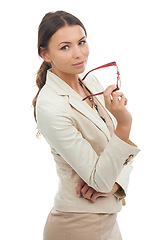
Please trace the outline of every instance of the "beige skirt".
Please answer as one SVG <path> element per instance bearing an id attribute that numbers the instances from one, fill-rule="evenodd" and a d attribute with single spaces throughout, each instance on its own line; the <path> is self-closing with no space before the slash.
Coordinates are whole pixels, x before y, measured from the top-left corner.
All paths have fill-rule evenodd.
<path id="1" fill-rule="evenodd" d="M 50 212 L 47 219 L 44 230 L 44 233 L 43 240 L 122 240 L 121 234 L 118 225 L 116 221 L 117 215 L 118 214 L 88 213 L 63 212 L 58 211 L 53 208 Z"/>

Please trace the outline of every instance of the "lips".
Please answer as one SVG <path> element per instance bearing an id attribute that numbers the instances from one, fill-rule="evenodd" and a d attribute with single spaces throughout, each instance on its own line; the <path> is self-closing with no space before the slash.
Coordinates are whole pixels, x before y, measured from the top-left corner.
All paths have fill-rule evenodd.
<path id="1" fill-rule="evenodd" d="M 84 61 L 77 63 L 73 64 L 73 66 L 80 66 L 84 65 L 85 61 Z"/>

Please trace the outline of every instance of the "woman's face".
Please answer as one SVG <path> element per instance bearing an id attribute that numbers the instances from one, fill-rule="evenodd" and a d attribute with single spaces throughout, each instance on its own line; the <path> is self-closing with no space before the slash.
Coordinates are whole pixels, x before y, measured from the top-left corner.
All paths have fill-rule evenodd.
<path id="1" fill-rule="evenodd" d="M 48 52 L 47 52 L 49 60 L 52 64 L 52 71 L 58 75 L 62 76 L 62 75 L 66 74 L 73 75 L 81 73 L 84 71 L 86 66 L 89 53 L 89 49 L 88 44 L 86 41 L 86 38 L 85 33 L 82 27 L 78 25 L 73 25 L 75 26 L 65 26 L 59 29 L 51 38 L 48 45 Z"/>

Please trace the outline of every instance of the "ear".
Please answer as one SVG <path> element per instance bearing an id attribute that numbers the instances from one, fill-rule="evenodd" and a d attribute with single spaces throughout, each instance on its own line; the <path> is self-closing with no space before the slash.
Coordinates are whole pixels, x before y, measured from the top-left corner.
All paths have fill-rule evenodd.
<path id="1" fill-rule="evenodd" d="M 40 47 L 40 54 L 43 59 L 47 62 L 51 62 L 51 60 L 49 56 L 48 51 L 44 48 Z"/>

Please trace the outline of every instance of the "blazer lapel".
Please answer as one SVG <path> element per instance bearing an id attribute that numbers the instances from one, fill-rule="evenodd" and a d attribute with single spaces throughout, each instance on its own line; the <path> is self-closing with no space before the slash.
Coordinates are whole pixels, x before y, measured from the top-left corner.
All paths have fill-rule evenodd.
<path id="1" fill-rule="evenodd" d="M 97 113 L 84 101 L 82 101 L 82 98 L 77 94 L 79 96 L 73 97 L 71 94 L 69 97 L 69 102 L 72 107 L 73 107 L 82 114 L 86 117 L 100 129 L 105 134 L 108 139 L 110 139 L 110 133 L 107 126 L 106 125 L 103 120 L 99 117 L 97 117 Z"/>
<path id="2" fill-rule="evenodd" d="M 107 108 L 104 107 L 104 98 L 102 101 L 102 95 L 99 95 L 95 96 L 95 97 L 101 106 L 107 113 L 110 117 L 113 123 L 114 127 L 115 129 L 117 125 L 117 121 L 116 119 Z M 98 92 L 97 89 L 94 89 L 93 86 L 90 81 L 86 81 L 86 82 L 84 81 L 86 86 L 91 92 L 91 94 L 94 93 L 100 92 L 104 90 L 100 89 Z"/>
<path id="3" fill-rule="evenodd" d="M 46 84 L 50 86 L 58 95 L 67 95 L 69 100 L 69 104 L 75 109 L 85 116 L 86 117 L 102 131 L 109 140 L 110 138 L 110 133 L 107 126 L 106 125 L 100 117 L 97 117 L 97 113 L 84 101 L 83 102 L 81 96 L 77 93 L 64 81 L 54 74 L 49 70 L 47 72 L 47 77 Z M 85 84 L 88 88 L 90 91 L 90 88 Z"/>

